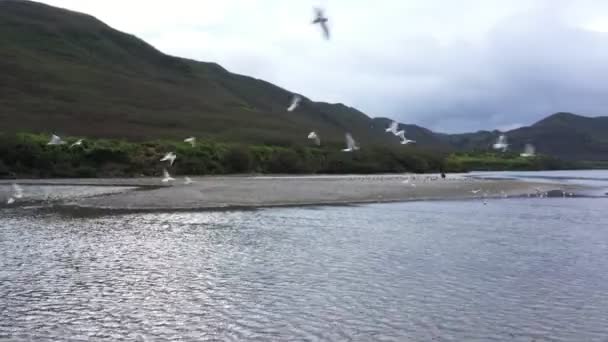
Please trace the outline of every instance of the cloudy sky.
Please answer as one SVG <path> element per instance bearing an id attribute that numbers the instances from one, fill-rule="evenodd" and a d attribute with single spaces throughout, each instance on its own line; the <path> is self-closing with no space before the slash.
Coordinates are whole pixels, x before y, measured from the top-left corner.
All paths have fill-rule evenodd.
<path id="1" fill-rule="evenodd" d="M 608 0 L 245 0 L 41 0 L 46 3 L 92 14 L 113 27 L 136 35 L 169 54 L 218 63 L 232 71 L 264 79 L 318 101 L 339 102 L 356 107 L 371 116 L 384 116 L 446 132 L 458 132 L 497 128 L 504 129 L 530 124 L 553 112 L 568 111 L 591 116 L 608 115 Z M 330 20 L 332 40 L 323 40 L 320 31 L 310 23 L 314 6 L 324 7 Z"/>

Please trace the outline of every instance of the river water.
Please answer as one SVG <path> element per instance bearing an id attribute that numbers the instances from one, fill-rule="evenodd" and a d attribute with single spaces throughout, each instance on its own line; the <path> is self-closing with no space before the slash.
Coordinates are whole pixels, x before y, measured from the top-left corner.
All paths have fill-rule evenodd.
<path id="1" fill-rule="evenodd" d="M 146 213 L 82 217 L 29 208 L 0 209 L 0 339 L 11 340 L 199 341 L 203 340 L 316 341 L 608 341 L 608 197 L 491 199 L 485 206 L 480 200 L 419 202 L 346 206 L 272 209 L 253 211 L 178 213 Z"/>

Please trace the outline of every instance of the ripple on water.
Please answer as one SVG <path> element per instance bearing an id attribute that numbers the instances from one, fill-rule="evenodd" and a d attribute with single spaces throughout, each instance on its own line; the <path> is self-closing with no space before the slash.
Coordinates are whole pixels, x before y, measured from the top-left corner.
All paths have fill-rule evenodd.
<path id="1" fill-rule="evenodd" d="M 273 209 L 247 212 L 163 213 L 77 218 L 20 209 L 1 210 L 0 234 L 0 337 L 12 340 L 170 340 L 265 340 L 490 341 L 529 341 L 533 339 L 557 341 L 603 341 L 608 334 L 608 237 L 605 199 L 516 199 L 496 201 L 482 208 L 471 201 L 386 204 L 346 207 Z"/>

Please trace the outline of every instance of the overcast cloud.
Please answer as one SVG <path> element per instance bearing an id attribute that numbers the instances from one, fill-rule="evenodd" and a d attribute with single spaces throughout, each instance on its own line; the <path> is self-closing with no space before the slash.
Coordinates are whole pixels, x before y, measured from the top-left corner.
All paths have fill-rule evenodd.
<path id="1" fill-rule="evenodd" d="M 232 71 L 264 79 L 318 101 L 341 102 L 358 108 L 371 116 L 384 116 L 446 132 L 456 132 L 499 128 L 504 129 L 530 124 L 553 112 L 568 111 L 588 115 L 608 115 L 608 1 L 604 0 L 351 0 L 167 0 L 44 0 L 45 3 L 88 13 L 116 28 L 136 35 L 169 54 L 218 63 Z M 324 41 L 320 32 L 310 23 L 313 6 L 325 7 L 332 31 L 332 40 Z"/>

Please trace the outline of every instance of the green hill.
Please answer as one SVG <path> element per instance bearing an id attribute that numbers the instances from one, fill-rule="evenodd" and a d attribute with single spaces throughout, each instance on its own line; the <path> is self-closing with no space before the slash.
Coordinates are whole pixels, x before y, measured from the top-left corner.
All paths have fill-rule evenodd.
<path id="1" fill-rule="evenodd" d="M 204 63 L 166 55 L 134 36 L 117 31 L 91 16 L 28 1 L 0 0 L 0 113 L 1 131 L 56 132 L 60 134 L 96 137 L 122 138 L 138 140 L 156 138 L 177 138 L 192 135 L 214 140 L 283 145 L 298 143 L 307 144 L 306 137 L 311 130 L 316 130 L 327 141 L 342 145 L 345 132 L 350 131 L 361 144 L 389 143 L 393 141 L 379 130 L 370 129 L 373 121 L 364 114 L 345 105 L 313 102 L 305 98 L 296 112 L 286 112 L 291 92 L 264 81 L 232 73 L 213 63 Z"/>
<path id="2" fill-rule="evenodd" d="M 179 147 L 174 144 L 188 136 L 195 136 L 208 144 L 193 152 L 189 166 L 182 162 L 181 171 L 194 173 L 253 172 L 379 172 L 413 170 L 422 171 L 437 170 L 443 157 L 454 151 L 480 151 L 483 160 L 500 131 L 457 134 L 440 134 L 416 125 L 401 124 L 408 137 L 418 142 L 416 147 L 399 146 L 399 139 L 384 132 L 391 120 L 386 118 L 371 118 L 356 109 L 345 105 L 311 101 L 305 97 L 298 109 L 291 113 L 286 111 L 292 92 L 262 80 L 232 73 L 218 65 L 166 55 L 135 36 L 117 31 L 91 16 L 30 1 L 0 0 L 0 146 L 0 175 L 27 174 L 45 176 L 61 175 L 67 167 L 77 174 L 96 174 L 93 170 L 110 167 L 106 175 L 129 175 L 147 171 L 157 161 L 159 153 Z M 608 117 L 590 118 L 560 113 L 530 126 L 506 132 L 515 151 L 527 143 L 535 143 L 540 153 L 570 160 L 608 160 Z M 44 144 L 45 137 L 25 134 L 15 138 L 8 135 L 19 132 L 87 137 L 90 142 L 82 152 L 74 153 L 68 149 L 49 151 Z M 343 146 L 345 132 L 351 132 L 363 150 L 353 158 L 333 153 Z M 310 150 L 310 141 L 305 137 L 313 130 L 319 133 L 324 143 L 323 149 Z M 249 145 L 249 150 L 243 151 L 239 145 Z M 43 168 L 57 169 L 48 174 Z M 235 160 L 244 167 L 233 167 Z M 454 169 L 461 168 L 453 159 Z M 538 163 L 528 167 L 543 168 Z M 105 138 L 112 141 L 95 140 Z"/>
<path id="3" fill-rule="evenodd" d="M 519 128 L 505 132 L 494 131 L 494 132 L 483 131 L 472 133 L 449 135 L 443 135 L 442 140 L 458 150 L 488 150 L 500 134 L 505 134 L 508 138 L 511 151 L 523 151 L 525 144 L 533 144 L 536 148 L 538 153 L 572 161 L 608 161 L 608 117 L 597 117 L 593 118 L 567 113 L 556 113 L 530 126 Z"/>

